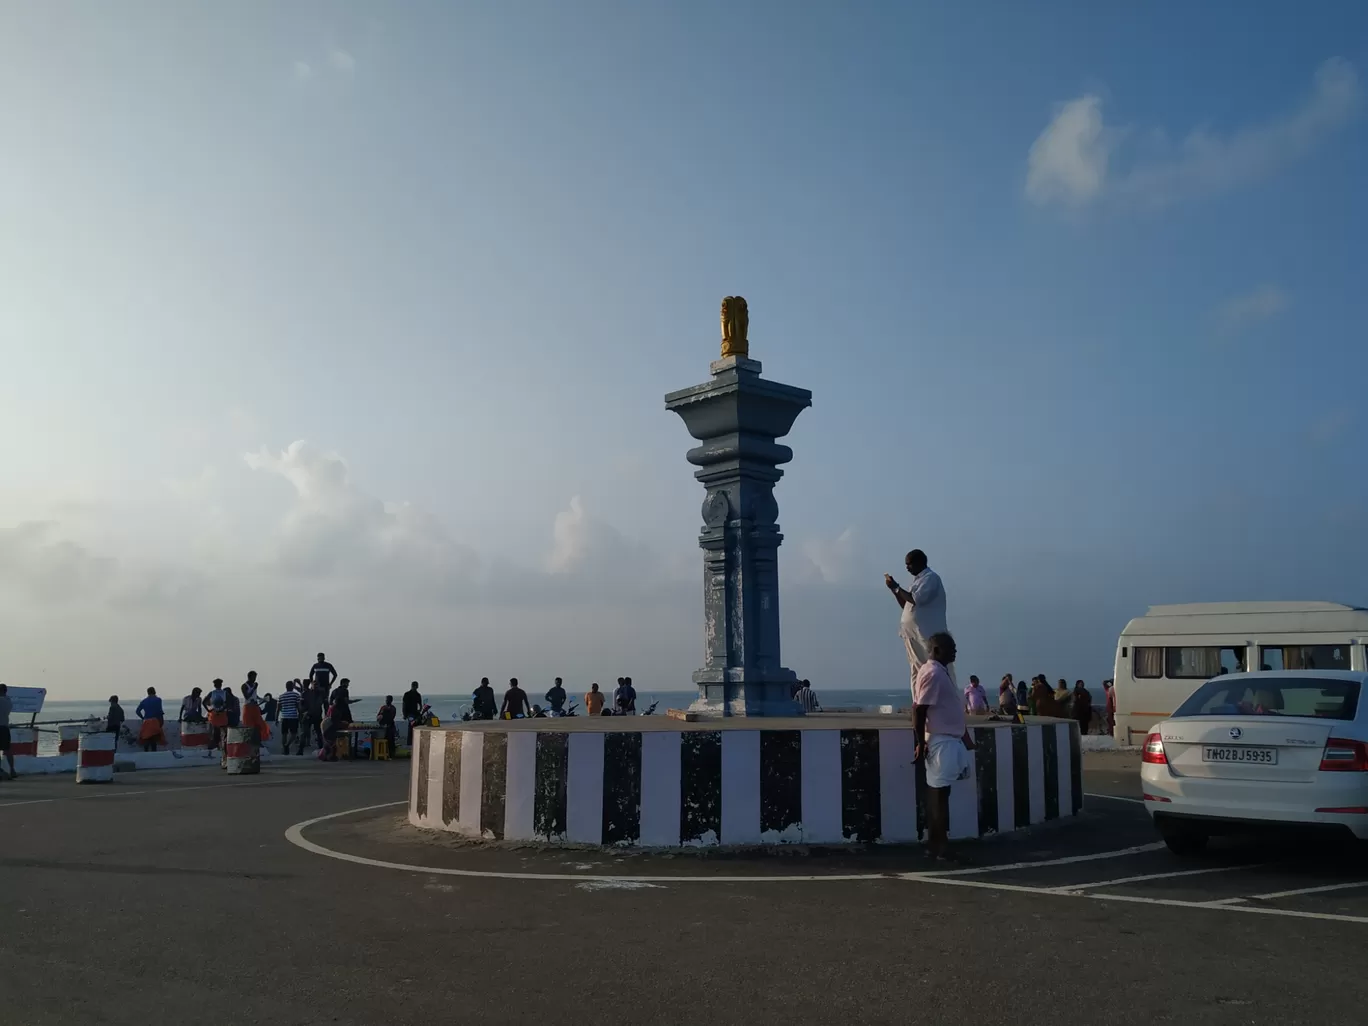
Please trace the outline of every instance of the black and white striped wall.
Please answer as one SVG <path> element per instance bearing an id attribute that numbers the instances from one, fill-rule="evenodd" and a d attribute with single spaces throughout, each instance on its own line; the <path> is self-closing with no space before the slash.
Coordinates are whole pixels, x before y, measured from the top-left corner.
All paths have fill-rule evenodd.
<path id="1" fill-rule="evenodd" d="M 826 844 L 917 841 L 920 819 L 913 735 L 909 727 L 854 730 L 815 727 L 798 730 L 735 729 L 560 731 L 502 728 L 492 725 L 475 729 L 427 728 L 415 732 L 408 820 L 416 826 L 493 839 L 664 847 L 785 843 Z M 1075 814 L 1082 808 L 1081 756 L 1077 724 L 1069 722 L 976 726 L 972 776 L 951 790 L 951 836 L 962 838 L 1012 830 Z"/>

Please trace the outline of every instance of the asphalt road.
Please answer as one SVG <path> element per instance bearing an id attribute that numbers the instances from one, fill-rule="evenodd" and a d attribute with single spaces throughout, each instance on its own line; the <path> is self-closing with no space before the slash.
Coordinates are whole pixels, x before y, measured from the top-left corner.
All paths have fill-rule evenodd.
<path id="1" fill-rule="evenodd" d="M 1368 861 L 1359 850 L 1310 852 L 1237 842 L 1187 862 L 1156 846 L 1138 795 L 1134 756 L 1088 755 L 1084 783 L 1091 796 L 1080 820 L 1021 835 L 964 845 L 967 867 L 929 874 L 917 849 L 852 852 L 790 850 L 766 855 L 628 855 L 473 844 L 413 830 L 402 819 L 407 764 L 276 764 L 254 778 L 227 778 L 210 769 L 121 775 L 110 786 L 78 788 L 69 778 L 0 783 L 0 1026 L 166 1022 L 179 1019 L 250 1023 L 833 1023 L 1194 1023 L 1360 1023 L 1366 995 L 1361 953 L 1368 949 Z M 290 831 L 302 821 L 368 806 L 382 806 Z"/>

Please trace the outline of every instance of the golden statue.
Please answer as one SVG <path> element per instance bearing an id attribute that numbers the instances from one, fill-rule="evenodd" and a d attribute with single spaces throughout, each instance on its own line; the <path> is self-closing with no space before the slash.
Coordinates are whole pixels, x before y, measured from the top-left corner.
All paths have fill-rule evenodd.
<path id="1" fill-rule="evenodd" d="M 730 296 L 723 299 L 721 305 L 721 326 L 722 330 L 721 353 L 723 358 L 735 356 L 744 358 L 748 356 L 748 310 L 746 300 L 739 296 Z"/>

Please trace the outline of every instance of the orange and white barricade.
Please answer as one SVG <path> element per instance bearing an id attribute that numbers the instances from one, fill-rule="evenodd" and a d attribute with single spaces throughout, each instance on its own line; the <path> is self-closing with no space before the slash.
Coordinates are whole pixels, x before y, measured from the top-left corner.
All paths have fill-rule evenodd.
<path id="1" fill-rule="evenodd" d="M 210 725 L 205 721 L 192 721 L 180 720 L 180 740 L 182 749 L 208 749 L 210 737 Z"/>
<path id="2" fill-rule="evenodd" d="M 10 755 L 17 758 L 24 756 L 36 757 L 38 753 L 38 733 L 35 729 L 14 727 L 10 729 L 11 741 Z"/>
<path id="3" fill-rule="evenodd" d="M 79 747 L 79 740 L 81 732 L 80 724 L 60 724 L 58 728 L 59 741 L 58 746 L 58 755 L 77 754 Z"/>
<path id="4" fill-rule="evenodd" d="M 107 732 L 81 734 L 79 740 L 76 774 L 76 783 L 110 782 L 113 778 L 117 735 Z"/>
<path id="5" fill-rule="evenodd" d="M 222 765 L 226 773 L 230 775 L 258 774 L 260 770 L 260 748 L 258 731 L 254 728 L 246 727 L 229 727 L 225 733 L 225 741 Z"/>

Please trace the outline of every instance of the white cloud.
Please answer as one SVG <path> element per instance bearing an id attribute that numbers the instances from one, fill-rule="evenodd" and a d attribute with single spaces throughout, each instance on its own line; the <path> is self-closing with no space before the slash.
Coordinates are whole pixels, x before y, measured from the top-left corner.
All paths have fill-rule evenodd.
<path id="1" fill-rule="evenodd" d="M 346 50 L 338 47 L 332 47 L 328 54 L 328 60 L 331 67 L 340 73 L 350 75 L 355 71 L 356 61 L 353 55 Z"/>
<path id="2" fill-rule="evenodd" d="M 1273 318 L 1286 309 L 1289 299 L 1286 293 L 1276 285 L 1264 284 L 1250 292 L 1230 299 L 1220 305 L 1216 311 L 1217 323 L 1223 333 L 1230 335 L 1237 334 L 1260 322 Z"/>
<path id="3" fill-rule="evenodd" d="M 243 455 L 248 467 L 284 478 L 295 489 L 295 501 L 280 524 L 269 564 L 288 575 L 309 579 L 329 579 L 367 588 L 397 589 L 430 597 L 452 598 L 469 590 L 481 566 L 473 549 L 454 540 L 436 517 L 405 502 L 384 502 L 353 483 L 343 458 L 299 439 L 277 454 L 264 449 Z"/>
<path id="4" fill-rule="evenodd" d="M 809 539 L 802 544 L 801 550 L 809 565 L 808 572 L 799 574 L 799 580 L 815 576 L 826 583 L 846 583 L 854 577 L 859 555 L 854 527 L 848 527 L 833 539 L 821 538 Z"/>
<path id="5" fill-rule="evenodd" d="M 300 60 L 296 60 L 293 65 L 293 72 L 294 76 L 297 81 L 307 81 L 313 78 L 315 74 L 314 68 L 307 62 Z"/>
<path id="6" fill-rule="evenodd" d="M 1026 192 L 1029 198 L 1041 205 L 1056 201 L 1074 205 L 1082 205 L 1096 198 L 1105 183 L 1111 151 L 1119 140 L 1119 133 L 1104 128 L 1101 110 L 1102 99 L 1094 95 L 1087 95 L 1061 105 L 1054 118 L 1032 145 L 1028 157 Z"/>
<path id="7" fill-rule="evenodd" d="M 1107 195 L 1146 205 L 1163 205 L 1188 196 L 1232 188 L 1267 176 L 1302 156 L 1358 112 L 1362 96 L 1354 65 L 1341 58 L 1331 58 L 1317 70 L 1311 95 L 1292 111 L 1223 135 L 1204 128 L 1193 129 L 1179 145 L 1170 144 L 1162 131 L 1147 134 L 1148 145 L 1127 166 L 1118 171 L 1121 143 L 1134 132 L 1104 124 L 1101 98 L 1090 94 L 1063 104 L 1029 150 L 1025 192 L 1037 204 L 1085 205 Z"/>

